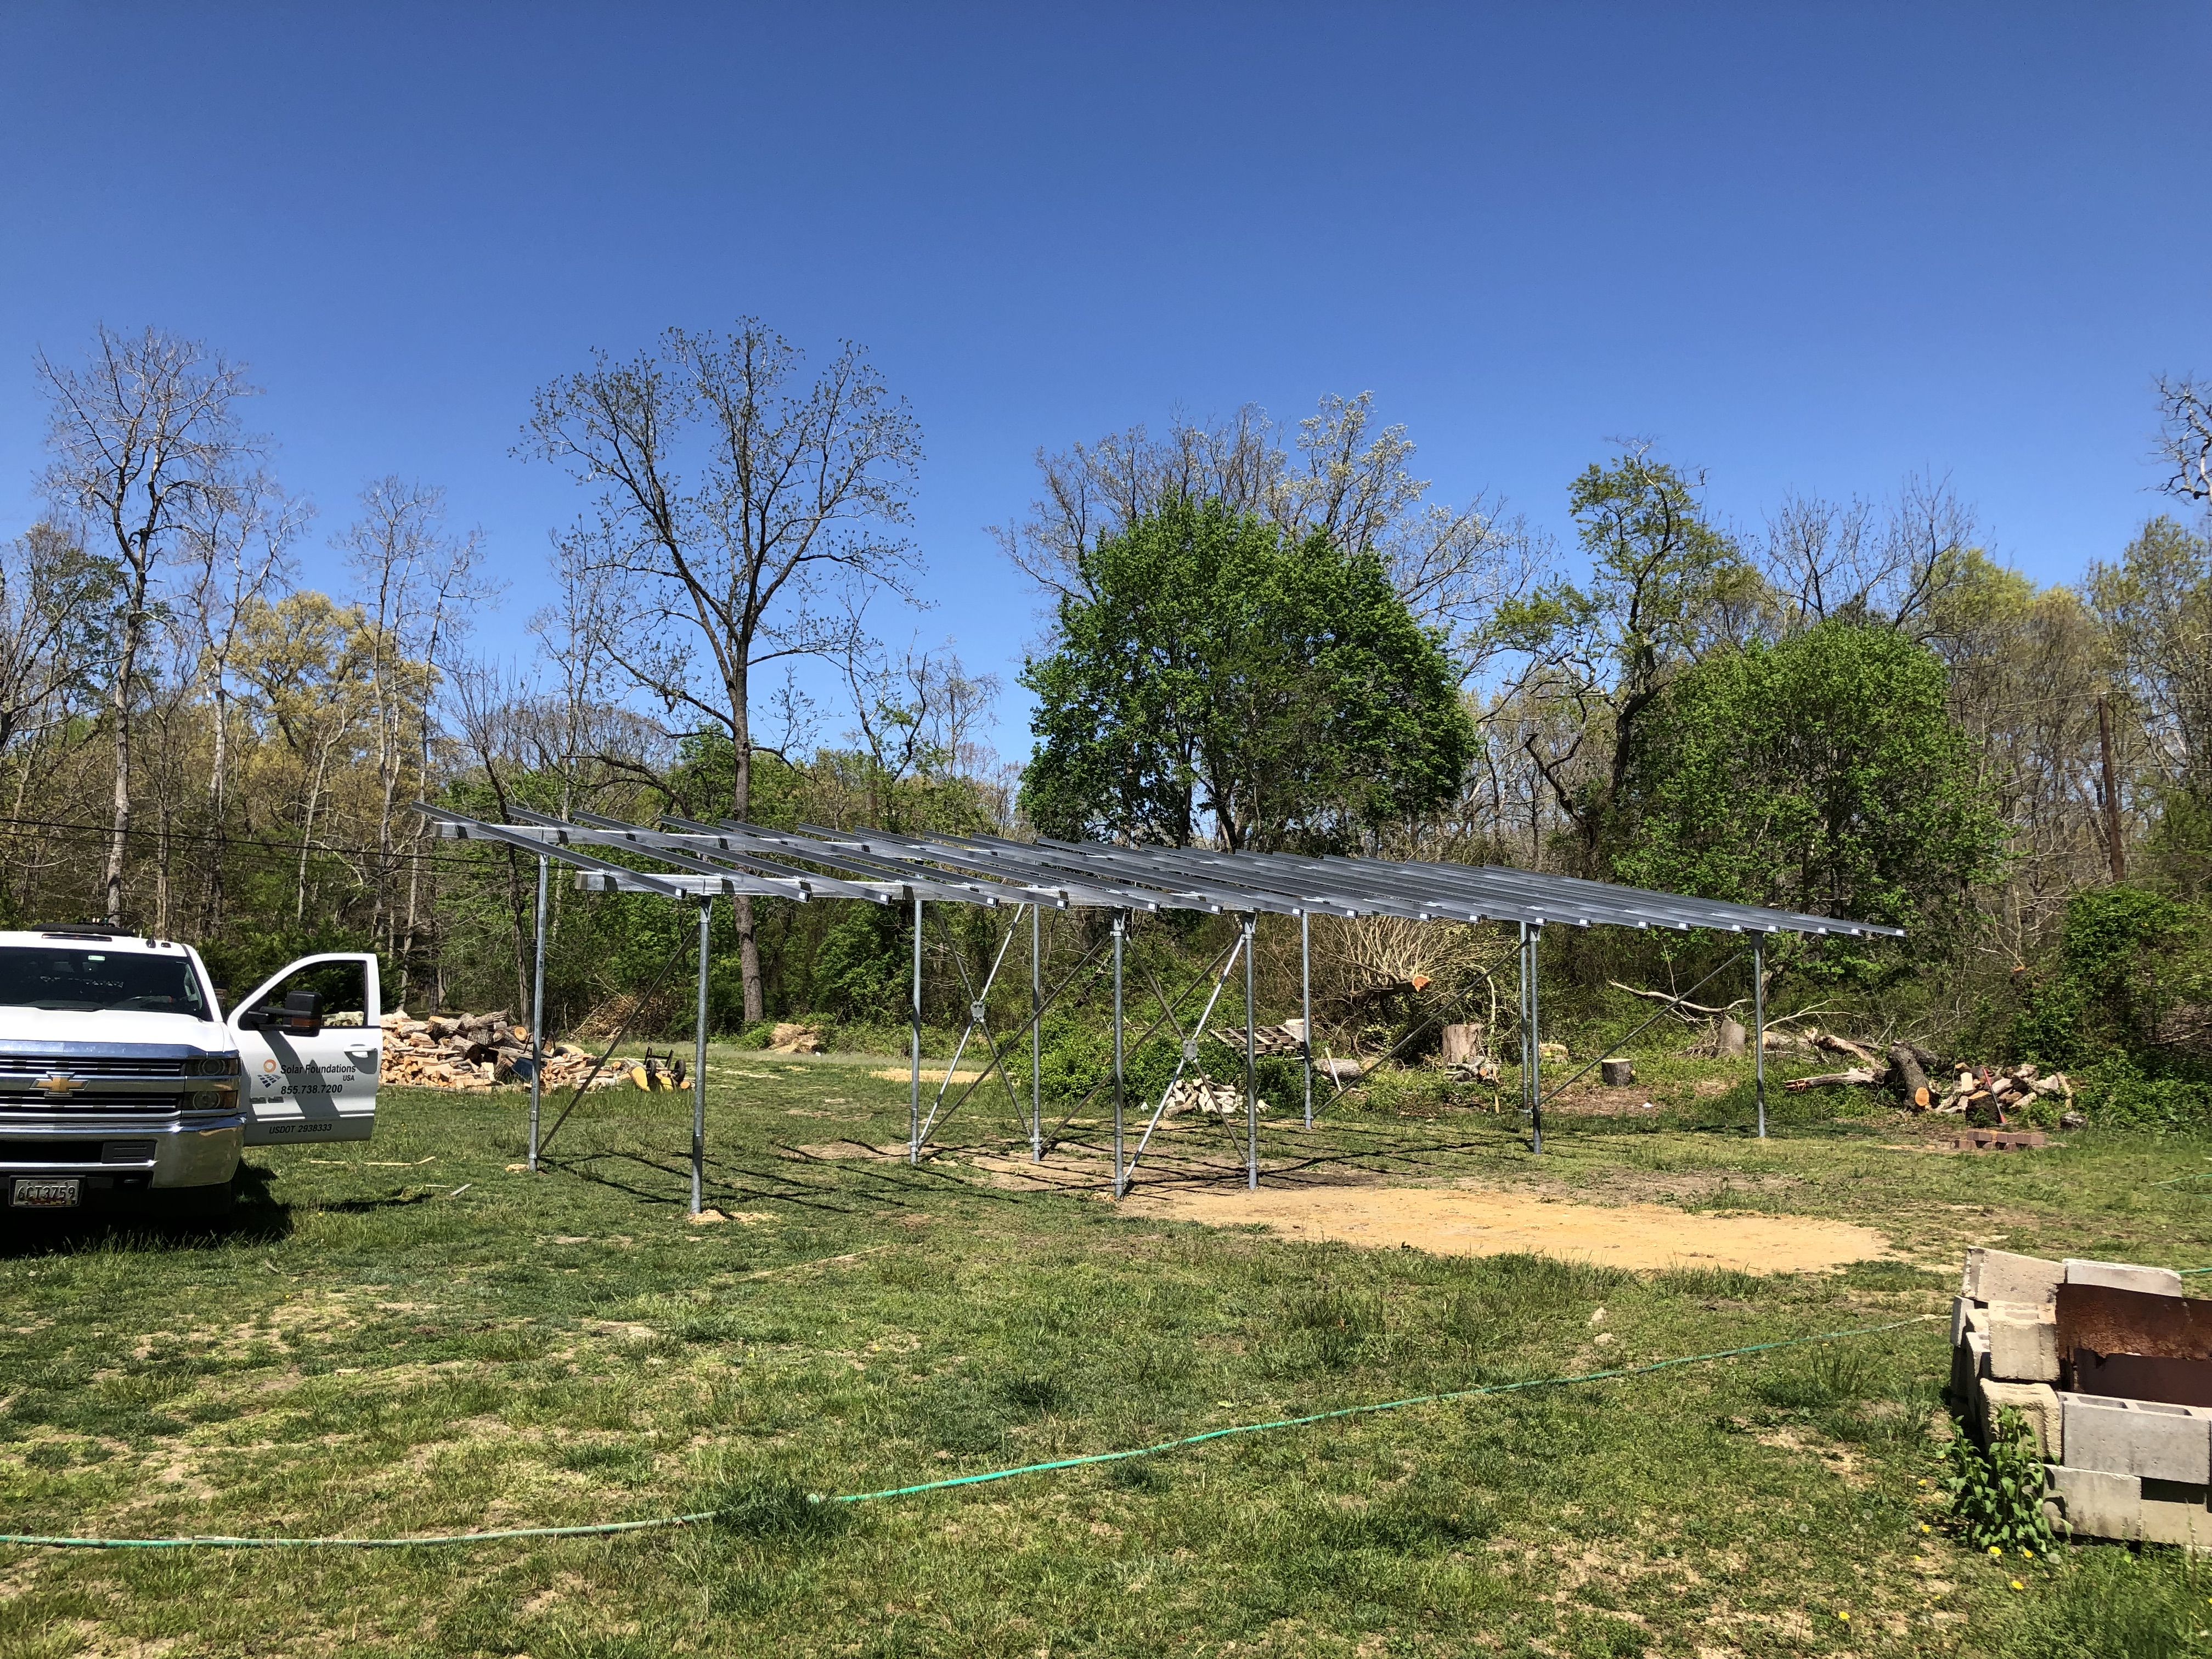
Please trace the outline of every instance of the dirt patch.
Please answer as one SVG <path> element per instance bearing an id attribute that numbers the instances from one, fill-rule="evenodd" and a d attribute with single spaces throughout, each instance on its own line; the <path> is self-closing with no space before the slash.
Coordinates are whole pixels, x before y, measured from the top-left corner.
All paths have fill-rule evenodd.
<path id="1" fill-rule="evenodd" d="M 1382 1248 L 1408 1246 L 1440 1255 L 1536 1253 L 1632 1270 L 1712 1267 L 1760 1273 L 1820 1270 L 1893 1254 L 1886 1237 L 1871 1229 L 1832 1220 L 1762 1215 L 1687 1214 L 1673 1207 L 1639 1204 L 1594 1206 L 1497 1189 L 1376 1186 L 1249 1192 L 1173 1191 L 1135 1194 L 1122 1203 L 1128 1213 L 1221 1225 L 1264 1224 L 1279 1237 Z"/>

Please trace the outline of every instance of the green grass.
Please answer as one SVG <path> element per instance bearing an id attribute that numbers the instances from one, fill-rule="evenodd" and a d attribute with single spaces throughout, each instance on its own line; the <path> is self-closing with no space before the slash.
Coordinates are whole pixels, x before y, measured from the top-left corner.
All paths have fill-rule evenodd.
<path id="1" fill-rule="evenodd" d="M 1509 1394 L 1229 1440 L 1188 1451 L 857 1506 L 811 1501 L 1358 1403 L 1634 1363 L 1941 1310 L 1965 1245 L 2212 1264 L 2212 1193 L 2154 1182 L 2203 1168 L 2212 1144 L 2093 1137 L 2036 1157 L 1966 1158 L 1887 1150 L 1912 1135 L 1898 1120 L 1825 1121 L 1797 1105 L 1764 1144 L 1744 1133 L 1727 1068 L 1675 1065 L 1650 1121 L 1554 1117 L 1540 1161 L 1519 1142 L 1516 1121 L 1409 1089 L 1375 1091 L 1315 1133 L 1270 1127 L 1271 1158 L 1308 1147 L 1408 1179 L 1474 1179 L 1591 1200 L 1849 1218 L 1881 1229 L 1899 1255 L 1829 1274 L 1627 1273 L 1521 1255 L 1468 1260 L 1304 1243 L 1124 1216 L 1094 1195 L 1020 1194 L 993 1184 L 960 1150 L 1009 1131 L 1004 1102 L 970 1103 L 931 1165 L 795 1157 L 779 1146 L 902 1138 L 905 1091 L 860 1064 L 728 1049 L 713 1056 L 710 1201 L 741 1218 L 700 1226 L 683 1219 L 688 1100 L 627 1093 L 592 1099 L 562 1133 L 557 1171 L 520 1175 L 520 1099 L 392 1092 L 372 1146 L 257 1153 L 250 1199 L 227 1231 L 14 1230 L 0 1251 L 0 1516 L 10 1531 L 380 1534 L 628 1519 L 714 1506 L 716 1525 L 634 1536 L 410 1553 L 0 1553 L 0 1656 L 106 1653 L 1066 1655 L 1952 1653 L 2011 1656 L 2204 1653 L 2208 1589 L 2172 1553 L 2083 1547 L 2057 1564 L 1992 1564 L 1949 1545 L 1923 1480 L 1946 1359 L 1942 1326 L 1571 1389 Z"/>

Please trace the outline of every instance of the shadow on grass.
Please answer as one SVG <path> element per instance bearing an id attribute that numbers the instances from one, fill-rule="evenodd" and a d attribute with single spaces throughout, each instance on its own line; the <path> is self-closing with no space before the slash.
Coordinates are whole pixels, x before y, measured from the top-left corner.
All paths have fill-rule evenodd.
<path id="1" fill-rule="evenodd" d="M 47 1213 L 0 1211 L 0 1259 L 16 1259 L 103 1249 L 190 1250 L 280 1242 L 294 1231 L 295 1206 L 277 1201 L 270 1194 L 275 1172 L 254 1164 L 241 1164 L 233 1184 L 231 1206 L 222 1213 L 191 1212 L 184 1206 L 204 1200 L 171 1199 L 158 1192 L 132 1205 Z"/>

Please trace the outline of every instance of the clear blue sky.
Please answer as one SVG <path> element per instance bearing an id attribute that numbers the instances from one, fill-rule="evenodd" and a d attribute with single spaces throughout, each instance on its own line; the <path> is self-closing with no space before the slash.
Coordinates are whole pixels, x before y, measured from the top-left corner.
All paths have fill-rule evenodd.
<path id="1" fill-rule="evenodd" d="M 1029 500 L 1031 453 L 1168 413 L 1227 411 L 1248 399 L 1295 417 L 1322 392 L 1373 391 L 1449 501 L 1487 488 L 1561 533 L 1565 483 L 1619 434 L 1649 435 L 1668 459 L 1707 468 L 1719 512 L 1752 526 L 1789 489 L 1882 495 L 1913 468 L 1950 473 L 2003 556 L 2046 581 L 2112 552 L 2151 509 L 2152 374 L 2212 368 L 2212 137 L 2204 123 L 2212 6 L 1409 6 L 48 5 L 16 3 L 0 23 L 0 534 L 28 520 L 41 418 L 28 368 L 33 347 L 75 356 L 99 321 L 198 335 L 252 365 L 284 480 L 321 506 L 307 578 L 364 478 L 395 471 L 445 484 L 459 520 L 483 525 L 508 597 L 485 642 L 516 653 L 551 526 L 577 509 L 572 485 L 509 457 L 532 387 L 602 346 L 625 354 L 671 323 L 715 327 L 751 312 L 817 352 L 853 337 L 915 405 L 928 442 L 917 531 L 939 608 L 920 625 L 1010 679 L 1036 613 L 982 532 Z M 999 741 L 1025 753 L 1018 717 Z"/>

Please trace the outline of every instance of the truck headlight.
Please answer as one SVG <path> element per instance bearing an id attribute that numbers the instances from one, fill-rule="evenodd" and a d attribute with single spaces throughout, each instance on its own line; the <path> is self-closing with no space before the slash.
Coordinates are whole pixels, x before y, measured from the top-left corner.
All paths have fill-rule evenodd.
<path id="1" fill-rule="evenodd" d="M 210 1088 L 204 1086 L 184 1096 L 183 1107 L 187 1112 L 231 1112 L 236 1110 L 239 1091 L 234 1085 L 220 1085 Z"/>
<path id="2" fill-rule="evenodd" d="M 186 1059 L 183 1074 L 194 1077 L 226 1077 L 237 1075 L 241 1071 L 241 1061 L 236 1054 L 205 1054 Z"/>

